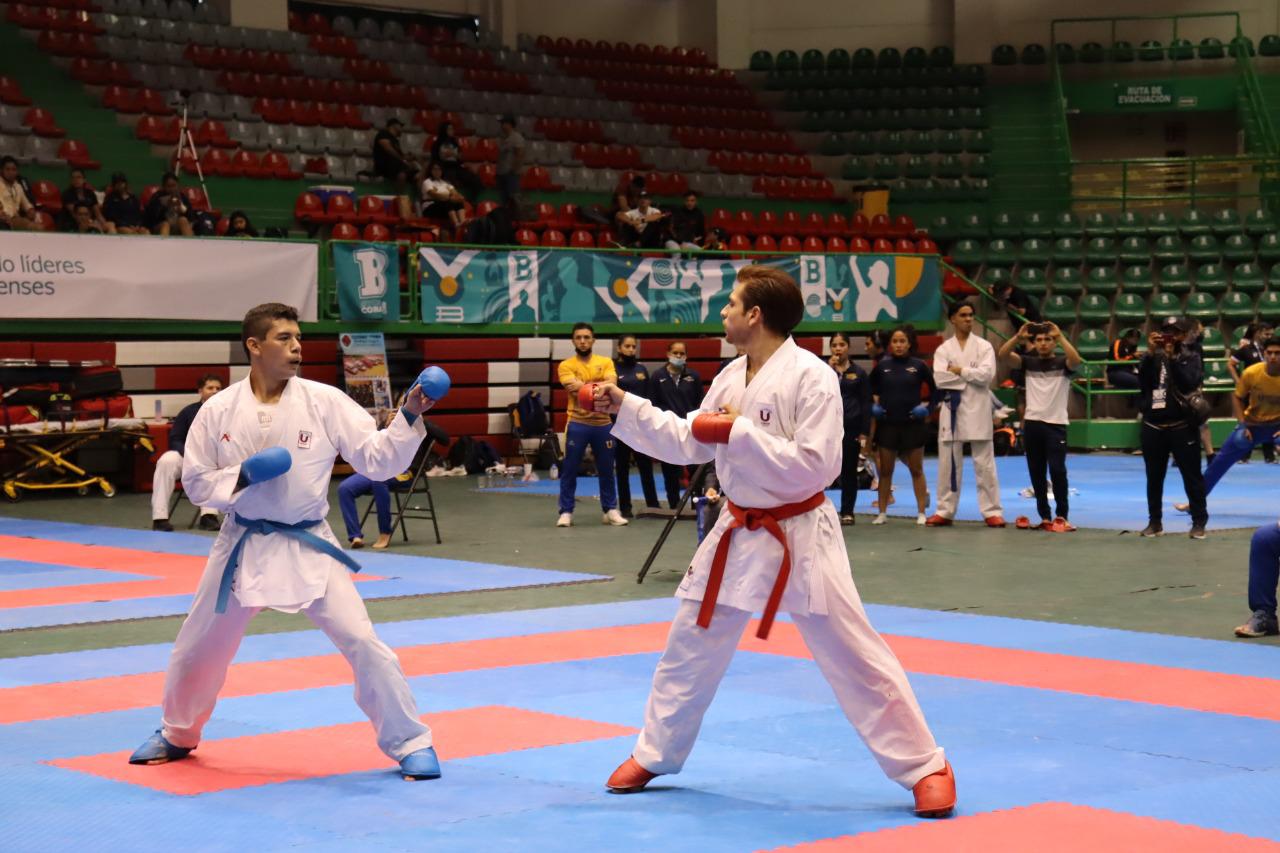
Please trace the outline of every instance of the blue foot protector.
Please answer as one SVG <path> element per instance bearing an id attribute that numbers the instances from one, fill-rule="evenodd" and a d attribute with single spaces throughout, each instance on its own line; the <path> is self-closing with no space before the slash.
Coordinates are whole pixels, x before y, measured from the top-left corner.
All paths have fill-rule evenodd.
<path id="1" fill-rule="evenodd" d="M 179 747 L 169 743 L 162 735 L 159 729 L 130 756 L 128 763 L 138 765 L 154 765 L 166 763 L 184 758 L 191 752 L 192 748 Z"/>
<path id="2" fill-rule="evenodd" d="M 441 777 L 441 770 L 438 758 L 433 747 L 428 747 L 413 752 L 401 759 L 400 764 L 401 773 L 406 780 L 436 779 Z"/>

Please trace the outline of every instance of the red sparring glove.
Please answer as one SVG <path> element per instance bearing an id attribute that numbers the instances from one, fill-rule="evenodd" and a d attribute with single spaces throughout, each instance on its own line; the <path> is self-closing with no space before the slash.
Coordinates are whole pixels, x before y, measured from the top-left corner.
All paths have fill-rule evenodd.
<path id="1" fill-rule="evenodd" d="M 692 424 L 692 433 L 694 438 L 703 443 L 728 443 L 734 418 L 724 414 L 703 414 L 696 417 Z"/>
<path id="2" fill-rule="evenodd" d="M 597 387 L 597 383 L 591 382 L 581 386 L 578 393 L 578 403 L 581 408 L 588 412 L 592 412 L 596 411 L 596 404 L 595 391 Z"/>

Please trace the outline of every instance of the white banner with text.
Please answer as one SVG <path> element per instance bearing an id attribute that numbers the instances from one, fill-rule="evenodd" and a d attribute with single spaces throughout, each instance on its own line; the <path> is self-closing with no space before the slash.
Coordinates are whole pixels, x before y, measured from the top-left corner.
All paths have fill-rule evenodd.
<path id="1" fill-rule="evenodd" d="M 297 308 L 301 321 L 315 322 L 318 311 L 318 247 L 315 243 L 233 239 L 55 234 L 40 232 L 0 231 L 0 317 L 39 319 L 117 319 L 219 321 L 240 321 L 249 309 L 264 302 L 281 302 Z"/>

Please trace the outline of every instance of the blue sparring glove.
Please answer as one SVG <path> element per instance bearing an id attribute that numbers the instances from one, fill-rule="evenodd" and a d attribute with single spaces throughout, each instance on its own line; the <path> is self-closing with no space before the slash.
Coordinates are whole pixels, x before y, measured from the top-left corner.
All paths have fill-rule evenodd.
<path id="1" fill-rule="evenodd" d="M 433 365 L 426 368 L 422 371 L 414 384 L 420 386 L 425 396 L 436 402 L 444 398 L 451 386 L 450 376 L 441 368 Z"/>
<path id="2" fill-rule="evenodd" d="M 927 418 L 929 413 L 929 409 L 927 405 L 921 403 L 911 409 L 908 416 L 913 420 L 923 420 Z"/>
<path id="3" fill-rule="evenodd" d="M 884 418 L 886 414 L 886 411 L 880 403 L 874 402 L 871 406 L 871 414 L 873 418 L 879 420 Z"/>
<path id="4" fill-rule="evenodd" d="M 237 488 L 241 488 L 275 478 L 284 474 L 290 470 L 293 458 L 285 448 L 276 446 L 265 449 L 246 458 L 241 464 Z"/>

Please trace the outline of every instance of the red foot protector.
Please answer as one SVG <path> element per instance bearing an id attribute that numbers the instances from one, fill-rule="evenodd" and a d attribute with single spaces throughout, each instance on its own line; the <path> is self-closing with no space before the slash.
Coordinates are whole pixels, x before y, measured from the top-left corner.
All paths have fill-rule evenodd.
<path id="1" fill-rule="evenodd" d="M 393 770 L 397 764 L 378 749 L 372 728 L 363 722 L 203 742 L 187 759 L 156 766 L 128 765 L 128 751 L 54 760 L 48 764 L 178 795 L 190 795 L 381 769 Z M 444 761 L 637 734 L 636 728 L 501 706 L 486 706 L 428 715 L 425 719 L 432 728 L 439 756 Z"/>

